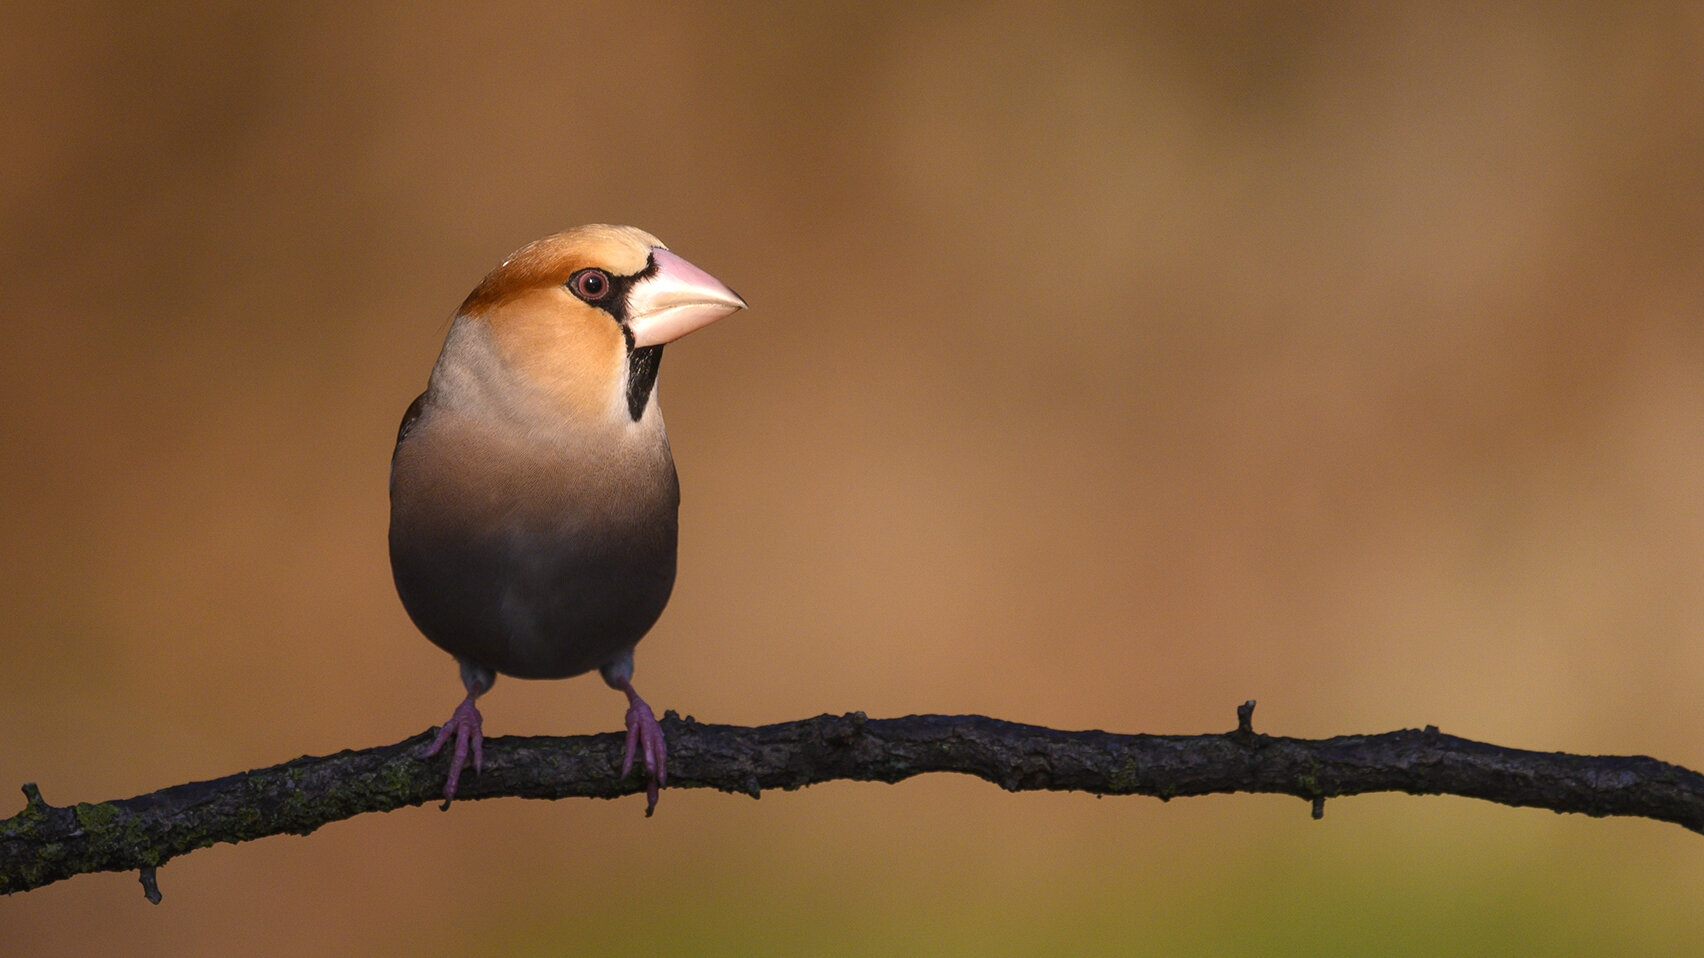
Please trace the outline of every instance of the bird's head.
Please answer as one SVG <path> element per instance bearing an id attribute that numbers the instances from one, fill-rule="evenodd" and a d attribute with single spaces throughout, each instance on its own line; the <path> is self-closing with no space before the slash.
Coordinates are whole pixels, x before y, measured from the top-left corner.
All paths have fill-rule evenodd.
<path id="1" fill-rule="evenodd" d="M 521 248 L 485 277 L 458 309 L 456 325 L 477 336 L 507 371 L 575 413 L 590 417 L 619 410 L 638 422 L 651 399 L 662 346 L 747 306 L 743 300 L 724 284 L 671 251 L 649 233 L 627 226 L 587 225 L 545 237 Z"/>

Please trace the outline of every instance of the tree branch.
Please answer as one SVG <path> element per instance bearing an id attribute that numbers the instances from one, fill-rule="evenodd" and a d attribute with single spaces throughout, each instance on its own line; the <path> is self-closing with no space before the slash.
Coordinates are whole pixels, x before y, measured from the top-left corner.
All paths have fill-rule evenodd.
<path id="1" fill-rule="evenodd" d="M 1310 801 L 1318 818 L 1326 798 L 1381 791 L 1457 795 L 1563 812 L 1648 817 L 1704 833 L 1704 775 L 1646 757 L 1587 756 L 1508 749 L 1441 734 L 1434 728 L 1311 740 L 1255 734 L 1251 702 L 1239 708 L 1239 729 L 1228 733 L 1185 736 L 1060 731 L 977 716 L 921 715 L 895 719 L 866 719 L 862 713 L 814 718 L 753 728 L 704 724 L 669 713 L 663 721 L 669 744 L 669 788 L 710 788 L 752 795 L 840 779 L 895 782 L 926 772 L 961 772 L 1010 790 L 1070 790 L 1099 794 L 1174 797 L 1236 792 L 1284 793 Z M 175 857 L 218 842 L 239 842 L 282 833 L 307 834 L 329 822 L 438 800 L 447 763 L 443 755 L 426 762 L 415 757 L 430 731 L 395 744 L 321 757 L 303 757 L 276 766 L 104 803 L 57 807 L 47 804 L 34 784 L 24 785 L 25 810 L 0 824 L 0 893 L 22 892 L 83 872 L 140 869 L 145 895 L 158 902 L 154 868 Z M 639 776 L 617 779 L 623 741 L 619 733 L 570 737 L 505 737 L 486 740 L 483 772 L 463 776 L 459 798 L 613 798 L 644 791 Z"/>

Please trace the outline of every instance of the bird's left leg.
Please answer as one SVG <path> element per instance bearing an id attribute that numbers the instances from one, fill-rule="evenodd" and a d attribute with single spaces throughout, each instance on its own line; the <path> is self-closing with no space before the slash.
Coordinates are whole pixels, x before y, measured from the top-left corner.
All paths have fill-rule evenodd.
<path id="1" fill-rule="evenodd" d="M 419 753 L 422 758 L 433 756 L 445 745 L 451 736 L 456 738 L 444 791 L 444 809 L 448 808 L 456 793 L 459 778 L 471 750 L 476 773 L 482 769 L 482 717 L 474 701 L 494 684 L 495 672 L 458 659 L 467 696 L 439 731 L 431 744 Z"/>
<path id="2" fill-rule="evenodd" d="M 653 814 L 659 795 L 660 787 L 666 783 L 666 745 L 663 732 L 652 710 L 633 688 L 631 681 L 633 670 L 632 654 L 630 649 L 618 659 L 601 667 L 600 672 L 608 686 L 625 693 L 629 702 L 626 718 L 627 735 L 621 775 L 624 779 L 632 770 L 636 753 L 640 755 L 648 775 L 646 816 Z"/>

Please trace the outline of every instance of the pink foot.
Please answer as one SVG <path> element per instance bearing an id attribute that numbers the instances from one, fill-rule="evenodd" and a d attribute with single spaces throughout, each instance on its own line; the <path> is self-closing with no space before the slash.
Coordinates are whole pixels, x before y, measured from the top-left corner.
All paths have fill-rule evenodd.
<path id="1" fill-rule="evenodd" d="M 659 797 L 660 787 L 666 783 L 666 744 L 663 732 L 651 709 L 635 691 L 629 682 L 624 680 L 617 687 L 627 695 L 630 705 L 626 713 L 627 734 L 621 775 L 624 779 L 631 772 L 636 752 L 640 754 L 649 777 L 647 788 L 647 817 L 653 814 Z"/>
<path id="2" fill-rule="evenodd" d="M 423 758 L 434 756 L 446 743 L 453 733 L 455 737 L 455 746 L 445 787 L 443 809 L 448 809 L 455 795 L 460 775 L 466 763 L 470 748 L 476 773 L 482 769 L 482 717 L 475 704 L 475 696 L 470 694 L 457 708 L 450 719 L 440 728 L 433 742 L 418 754 Z"/>

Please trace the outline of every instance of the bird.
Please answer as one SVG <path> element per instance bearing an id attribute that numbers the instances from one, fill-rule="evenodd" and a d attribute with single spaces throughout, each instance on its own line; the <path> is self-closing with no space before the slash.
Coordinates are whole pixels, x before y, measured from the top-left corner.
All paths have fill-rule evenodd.
<path id="1" fill-rule="evenodd" d="M 570 229 L 524 245 L 482 279 L 456 311 L 424 392 L 408 407 L 399 429 L 390 472 L 389 549 L 395 586 L 406 612 L 425 637 L 457 660 L 466 696 L 419 756 L 428 759 L 453 741 L 442 807 L 449 808 L 470 753 L 476 774 L 482 768 L 483 720 L 476 701 L 503 675 L 531 679 L 563 679 L 595 670 L 628 700 L 622 779 L 643 759 L 649 816 L 666 781 L 666 741 L 654 713 L 633 687 L 634 647 L 656 622 L 670 597 L 676 575 L 679 485 L 657 395 L 659 364 L 665 344 L 747 307 L 741 296 L 642 229 L 595 223 Z"/>

